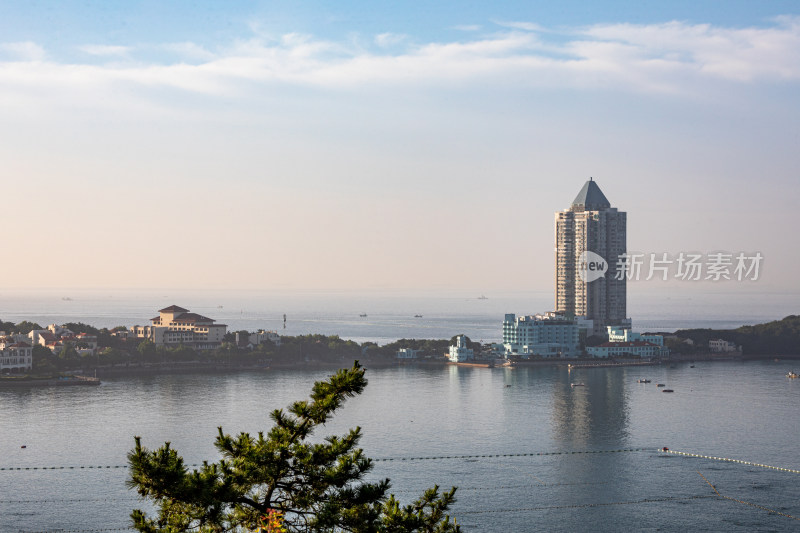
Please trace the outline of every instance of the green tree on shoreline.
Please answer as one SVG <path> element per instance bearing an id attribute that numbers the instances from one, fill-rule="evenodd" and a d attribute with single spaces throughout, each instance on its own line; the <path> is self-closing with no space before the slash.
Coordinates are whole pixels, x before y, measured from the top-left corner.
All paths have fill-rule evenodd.
<path id="1" fill-rule="evenodd" d="M 346 399 L 361 393 L 366 385 L 365 370 L 356 362 L 352 368 L 340 370 L 328 379 L 314 383 L 310 401 L 296 401 L 286 410 L 274 410 L 271 415 L 274 425 L 266 435 L 261 431 L 256 438 L 244 432 L 234 437 L 219 431 L 215 444 L 223 458 L 217 463 L 204 462 L 202 468 L 190 472 L 169 442 L 157 450 L 149 450 L 142 446 L 140 437 L 135 437 L 135 447 L 128 455 L 131 472 L 128 485 L 158 506 L 158 516 L 152 519 L 139 509 L 132 512 L 133 526 L 141 532 L 227 531 L 258 530 L 267 517 L 280 516 L 281 525 L 291 532 L 409 532 L 454 533 L 461 529 L 446 513 L 455 498 L 455 488 L 441 493 L 436 485 L 411 505 L 401 506 L 394 496 L 386 496 L 390 485 L 388 479 L 372 483 L 361 481 L 374 465 L 357 446 L 361 436 L 360 428 L 351 429 L 346 435 L 326 437 L 323 442 L 313 443 L 308 440 L 316 428 L 325 424 Z"/>

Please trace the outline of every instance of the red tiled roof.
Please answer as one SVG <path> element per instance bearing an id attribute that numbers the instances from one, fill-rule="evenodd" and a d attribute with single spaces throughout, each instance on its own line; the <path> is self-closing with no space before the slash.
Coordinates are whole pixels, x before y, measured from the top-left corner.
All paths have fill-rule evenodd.
<path id="1" fill-rule="evenodd" d="M 19 342 L 17 343 L 12 344 L 8 347 L 12 347 L 25 348 L 30 347 L 32 346 L 24 342 Z"/>
<path id="2" fill-rule="evenodd" d="M 172 313 L 179 312 L 184 313 L 189 311 L 176 305 L 173 305 L 166 308 L 159 310 L 159 313 Z"/>
<path id="3" fill-rule="evenodd" d="M 190 322 L 203 321 L 214 322 L 214 320 L 196 313 L 187 312 L 179 315 L 174 318 L 174 321 L 183 321 Z"/>

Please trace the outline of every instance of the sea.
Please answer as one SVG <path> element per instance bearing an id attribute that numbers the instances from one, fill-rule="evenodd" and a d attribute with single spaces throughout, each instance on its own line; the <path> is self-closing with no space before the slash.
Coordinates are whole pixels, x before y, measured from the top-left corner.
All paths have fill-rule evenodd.
<path id="1" fill-rule="evenodd" d="M 391 492 L 408 504 L 430 487 L 458 487 L 451 513 L 466 532 L 586 531 L 800 531 L 799 380 L 785 377 L 795 362 L 777 357 L 762 361 L 685 363 L 634 367 L 570 369 L 564 366 L 493 368 L 412 365 L 367 369 L 369 384 L 363 394 L 348 401 L 335 418 L 313 436 L 316 440 L 361 426 L 364 453 L 375 460 L 370 479 L 391 479 Z M 129 531 L 131 510 L 153 508 L 128 488 L 126 457 L 138 435 L 150 449 L 169 441 L 190 465 L 219 458 L 213 444 L 218 427 L 231 434 L 268 430 L 271 411 L 307 396 L 314 382 L 331 374 L 325 370 L 267 370 L 223 373 L 200 373 L 108 378 L 98 387 L 0 389 L 0 532 L 63 532 Z M 272 329 L 288 335 L 319 333 L 382 343 L 402 338 L 449 338 L 460 332 L 485 342 L 500 341 L 503 313 L 527 314 L 549 309 L 550 295 L 440 294 L 432 296 L 389 293 L 352 295 L 344 292 L 265 295 L 235 294 L 72 292 L 42 293 L 0 294 L 0 318 L 6 321 L 30 320 L 43 324 L 71 321 L 103 326 L 144 324 L 163 307 L 176 304 L 224 322 L 232 329 Z M 686 297 L 674 294 L 659 301 L 629 301 L 630 314 L 641 330 L 666 331 L 688 327 L 735 327 L 793 315 L 796 297 L 773 295 Z"/>

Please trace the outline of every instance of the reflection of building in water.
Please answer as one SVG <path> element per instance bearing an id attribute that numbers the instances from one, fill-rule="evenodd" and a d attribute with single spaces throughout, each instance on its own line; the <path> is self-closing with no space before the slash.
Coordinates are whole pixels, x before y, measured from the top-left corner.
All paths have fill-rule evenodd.
<path id="1" fill-rule="evenodd" d="M 624 369 L 616 368 L 600 368 L 568 371 L 564 368 L 562 376 L 553 386 L 553 401 L 552 422 L 554 439 L 565 448 L 576 449 L 597 449 L 623 446 L 628 437 L 628 408 L 625 394 Z M 584 383 L 584 387 L 571 387 L 569 383 Z"/>

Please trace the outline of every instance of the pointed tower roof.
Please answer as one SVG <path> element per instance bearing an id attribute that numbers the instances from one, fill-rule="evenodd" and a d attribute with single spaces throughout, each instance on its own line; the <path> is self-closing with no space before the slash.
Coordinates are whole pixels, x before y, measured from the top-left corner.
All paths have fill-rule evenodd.
<path id="1" fill-rule="evenodd" d="M 610 203 L 605 196 L 596 183 L 591 177 L 590 180 L 586 182 L 576 197 L 572 204 L 574 206 L 581 206 L 588 210 L 602 209 L 611 207 Z"/>

